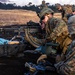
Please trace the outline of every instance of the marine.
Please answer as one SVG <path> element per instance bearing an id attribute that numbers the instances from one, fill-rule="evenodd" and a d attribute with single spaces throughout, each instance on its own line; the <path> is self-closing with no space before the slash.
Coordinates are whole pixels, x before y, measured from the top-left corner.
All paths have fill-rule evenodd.
<path id="1" fill-rule="evenodd" d="M 52 58 L 56 58 L 55 59 L 54 63 L 59 62 L 59 61 L 64 59 L 63 57 L 66 51 L 68 46 L 71 42 L 72 41 L 69 35 L 68 29 L 66 24 L 62 19 L 58 19 L 53 17 L 54 11 L 52 9 L 48 8 L 43 8 L 40 12 L 39 14 L 41 25 L 42 30 L 45 30 L 46 32 L 45 38 L 46 42 L 43 44 L 45 44 L 44 47 L 46 46 L 45 51 L 45 53 L 38 58 L 37 62 L 38 62 L 43 59 L 48 57 L 49 56 L 54 55 L 52 56 L 56 56 Z M 58 46 L 57 47 L 51 46 L 48 45 L 47 47 L 47 43 L 49 43 L 50 42 L 54 44 L 58 44 Z M 51 58 L 50 62 L 52 60 Z M 42 51 L 44 50 L 43 48 Z M 58 59 L 59 57 L 59 60 Z"/>
<path id="2" fill-rule="evenodd" d="M 72 16 L 72 6 L 70 5 L 65 5 L 63 6 L 57 3 L 56 5 L 55 5 L 57 10 L 60 12 L 61 12 L 62 18 L 67 24 L 67 22 L 70 16 Z"/>
<path id="3" fill-rule="evenodd" d="M 62 61 L 56 64 L 55 65 L 56 68 L 58 73 L 62 75 L 75 75 L 75 24 L 74 20 L 75 16 L 75 7 L 72 7 L 72 10 L 73 16 L 70 17 L 68 21 L 68 28 L 70 35 L 72 39 L 72 41 L 67 50 L 66 49 L 65 59 Z"/>

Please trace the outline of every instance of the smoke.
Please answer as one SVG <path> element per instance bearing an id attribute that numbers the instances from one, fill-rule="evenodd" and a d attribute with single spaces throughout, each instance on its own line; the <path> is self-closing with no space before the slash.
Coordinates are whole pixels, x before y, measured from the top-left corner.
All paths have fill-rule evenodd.
<path id="1" fill-rule="evenodd" d="M 0 0 L 0 2 L 8 2 L 10 0 Z"/>

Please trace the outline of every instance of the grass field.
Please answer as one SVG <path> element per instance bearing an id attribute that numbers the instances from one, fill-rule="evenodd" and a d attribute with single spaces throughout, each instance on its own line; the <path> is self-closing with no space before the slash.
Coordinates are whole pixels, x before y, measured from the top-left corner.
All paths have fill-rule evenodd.
<path id="1" fill-rule="evenodd" d="M 14 24 L 19 25 L 26 24 L 27 22 L 31 20 L 35 22 L 39 22 L 39 18 L 36 13 L 36 12 L 24 10 L 0 10 L 0 26 L 12 25 L 16 25 Z M 60 13 L 56 13 L 55 16 L 56 17 L 61 18 L 60 14 L 61 15 Z"/>
<path id="2" fill-rule="evenodd" d="M 7 25 L 11 25 L 18 24 L 16 25 L 25 24 L 30 20 L 31 20 L 35 22 L 38 22 L 39 20 L 39 18 L 38 18 L 36 13 L 32 11 L 20 10 L 0 10 L 0 27 L 2 25 L 3 26 Z"/>

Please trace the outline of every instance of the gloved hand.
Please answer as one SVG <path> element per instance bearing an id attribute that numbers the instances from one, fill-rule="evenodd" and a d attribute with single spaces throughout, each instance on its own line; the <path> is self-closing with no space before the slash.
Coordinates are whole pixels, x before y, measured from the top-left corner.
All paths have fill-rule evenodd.
<path id="1" fill-rule="evenodd" d="M 45 60 L 44 59 L 48 57 L 46 56 L 48 55 L 44 54 L 42 55 L 38 58 L 37 63 L 39 63 L 41 61 L 45 62 Z"/>

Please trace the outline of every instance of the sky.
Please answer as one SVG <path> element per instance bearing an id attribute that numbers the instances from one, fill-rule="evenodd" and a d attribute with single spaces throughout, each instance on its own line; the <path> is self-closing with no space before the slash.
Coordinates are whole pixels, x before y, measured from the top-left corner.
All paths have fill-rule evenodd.
<path id="1" fill-rule="evenodd" d="M 26 5 L 30 2 L 31 2 L 36 5 L 40 5 L 42 1 L 43 0 L 0 0 L 0 1 L 5 2 L 16 3 L 18 5 L 22 5 L 20 6 Z M 51 5 L 57 3 L 59 3 L 63 5 L 64 4 L 75 4 L 75 0 L 65 0 L 67 1 L 63 0 L 45 0 L 46 2 L 47 4 L 47 2 L 51 4 Z"/>

